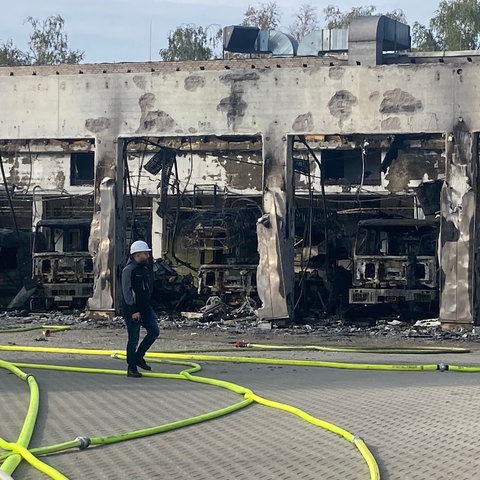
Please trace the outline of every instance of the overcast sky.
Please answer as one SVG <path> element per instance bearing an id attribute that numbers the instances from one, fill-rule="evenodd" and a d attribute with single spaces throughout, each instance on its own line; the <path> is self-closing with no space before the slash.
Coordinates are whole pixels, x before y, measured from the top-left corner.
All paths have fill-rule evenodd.
<path id="1" fill-rule="evenodd" d="M 255 1 L 243 0 L 63 0 L 17 0 L 12 1 L 0 0 L 4 5 L 0 19 L 0 44 L 11 39 L 18 48 L 26 50 L 31 27 L 24 20 L 29 16 L 38 19 L 44 19 L 49 16 L 59 14 L 63 16 L 70 49 L 85 51 L 85 63 L 93 63 L 160 60 L 159 50 L 166 47 L 169 33 L 179 26 L 185 24 L 192 24 L 205 27 L 212 25 L 224 26 L 240 24 L 246 9 L 249 5 L 257 7 L 270 0 Z M 329 4 L 337 6 L 343 11 L 348 11 L 351 7 L 372 4 L 376 6 L 378 13 L 384 13 L 400 7 L 404 12 L 410 26 L 416 21 L 426 25 L 438 7 L 439 0 L 369 0 L 365 1 L 335 0 L 324 2 L 298 1 L 292 8 L 292 0 L 276 0 L 282 13 L 280 30 L 288 33 L 288 28 L 293 22 L 293 16 L 299 5 L 310 3 L 318 6 L 318 16 L 322 27 L 323 9 Z"/>

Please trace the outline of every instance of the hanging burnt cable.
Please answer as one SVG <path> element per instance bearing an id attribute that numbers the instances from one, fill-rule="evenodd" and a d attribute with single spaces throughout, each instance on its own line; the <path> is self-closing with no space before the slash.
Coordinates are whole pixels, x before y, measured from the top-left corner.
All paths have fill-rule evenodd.
<path id="1" fill-rule="evenodd" d="M 361 176 L 359 184 L 356 193 L 356 198 L 358 206 L 361 207 L 361 203 L 360 196 L 363 189 L 364 180 L 365 176 L 366 158 L 366 147 L 370 144 L 365 140 L 362 146 L 361 153 L 362 164 L 361 165 Z"/>
<path id="2" fill-rule="evenodd" d="M 134 212 L 135 214 L 135 207 L 131 182 L 131 178 L 128 163 L 128 155 L 127 151 L 128 141 L 124 143 L 123 149 L 124 171 L 125 171 L 124 180 L 124 191 L 126 190 L 125 186 L 128 186 L 128 189 L 132 214 L 132 218 L 130 234 L 137 238 L 138 236 L 138 232 L 136 226 L 135 217 Z M 133 238 L 129 239 L 133 241 Z M 127 185 L 125 185 L 126 180 Z"/>
<path id="3" fill-rule="evenodd" d="M 328 226 L 328 219 L 326 202 L 325 185 L 325 174 L 323 164 L 318 158 L 313 150 L 310 146 L 306 141 L 304 136 L 300 136 L 299 140 L 307 149 L 310 154 L 313 158 L 319 169 L 320 173 L 320 181 L 322 201 L 323 215 L 325 246 L 325 258 L 328 259 L 329 248 L 328 247 L 329 243 Z"/>
<path id="4" fill-rule="evenodd" d="M 233 198 L 232 202 L 231 200 L 230 208 L 237 208 L 237 203 L 250 205 L 248 206 L 250 207 L 246 207 L 242 205 L 240 208 L 250 208 L 254 209 L 258 211 L 258 217 L 261 217 L 263 215 L 263 211 L 259 203 L 254 200 L 247 198 L 239 197 L 237 198 Z M 226 190 L 227 198 L 229 193 L 229 192 L 227 187 Z M 232 198 L 232 196 L 229 197 Z"/>
<path id="5" fill-rule="evenodd" d="M 19 231 L 15 212 L 7 181 L 4 169 L 3 161 L 3 157 L 0 153 L 0 167 L 4 186 L 11 213 L 13 224 L 14 222 L 15 231 L 18 239 L 20 239 L 20 235 Z"/>
<path id="6" fill-rule="evenodd" d="M 176 184 L 177 200 L 173 230 L 171 237 L 171 251 L 173 259 L 193 272 L 197 272 L 197 269 L 193 267 L 190 263 L 183 260 L 176 256 L 175 244 L 177 233 L 177 228 L 179 223 L 180 211 L 181 206 L 188 186 L 192 175 L 193 169 L 193 150 L 191 140 L 189 137 L 190 159 L 190 165 L 189 174 L 185 185 L 181 193 L 180 190 L 180 181 L 178 171 L 178 167 L 176 157 L 174 165 L 175 167 L 175 180 Z"/>
<path id="7" fill-rule="evenodd" d="M 307 259 L 304 265 L 304 247 L 302 247 L 301 262 L 300 293 L 299 291 L 298 297 L 294 306 L 294 311 L 296 310 L 303 296 L 305 284 L 305 280 L 310 262 L 312 251 L 312 239 L 313 217 L 313 190 L 311 174 L 310 175 L 310 168 L 306 174 L 308 182 L 308 196 L 309 200 L 308 211 L 308 218 L 305 222 L 304 233 L 303 238 L 307 238 L 306 246 L 308 247 Z"/>
<path id="8" fill-rule="evenodd" d="M 330 289 L 333 281 L 333 274 L 329 259 L 329 255 L 330 251 L 329 246 L 328 218 L 325 188 L 325 171 L 324 166 L 306 140 L 304 136 L 300 136 L 299 141 L 305 146 L 319 168 L 320 174 L 320 181 L 322 202 L 324 235 L 324 250 L 325 266 L 327 289 Z M 326 305 L 320 295 L 319 297 L 324 309 L 326 309 Z"/>
<path id="9" fill-rule="evenodd" d="M 143 150 L 138 171 L 138 176 L 137 183 L 134 196 L 132 192 L 131 182 L 131 178 L 128 165 L 128 153 L 127 156 L 126 165 L 126 169 L 128 176 L 129 192 L 131 200 L 131 207 L 132 209 L 130 227 L 130 231 L 135 233 L 135 238 L 139 237 L 136 221 L 137 199 L 140 187 L 141 177 L 141 170 L 142 170 L 147 148 L 147 146 L 145 143 L 145 147 Z"/>

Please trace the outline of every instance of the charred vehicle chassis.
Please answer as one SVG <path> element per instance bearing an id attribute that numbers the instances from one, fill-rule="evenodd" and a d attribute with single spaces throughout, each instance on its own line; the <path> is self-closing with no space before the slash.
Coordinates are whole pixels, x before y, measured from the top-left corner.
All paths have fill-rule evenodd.
<path id="1" fill-rule="evenodd" d="M 86 301 L 93 293 L 93 264 L 92 257 L 88 250 L 88 242 L 91 223 L 91 218 L 69 218 L 67 219 L 42 220 L 36 225 L 33 247 L 33 279 L 37 281 L 38 287 L 31 299 L 30 304 L 32 310 L 41 310 L 55 308 L 85 307 Z"/>

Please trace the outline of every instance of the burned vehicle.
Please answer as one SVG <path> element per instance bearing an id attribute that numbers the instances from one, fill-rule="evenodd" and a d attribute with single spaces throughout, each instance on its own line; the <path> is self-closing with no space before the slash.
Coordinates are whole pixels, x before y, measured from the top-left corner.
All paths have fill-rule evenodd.
<path id="1" fill-rule="evenodd" d="M 31 299 L 29 307 L 33 310 L 45 310 L 56 308 L 84 307 L 88 298 L 93 294 L 93 261 L 88 249 L 91 219 L 84 218 L 40 220 L 37 225 L 35 230 L 32 255 L 33 265 L 32 277 L 38 283 L 38 287 Z"/>
<path id="2" fill-rule="evenodd" d="M 422 304 L 426 306 L 435 304 L 438 300 L 438 269 L 437 254 L 438 226 L 430 221 L 409 219 L 374 219 L 359 221 L 353 254 L 353 287 L 349 291 L 349 304 L 373 305 L 378 304 Z"/>

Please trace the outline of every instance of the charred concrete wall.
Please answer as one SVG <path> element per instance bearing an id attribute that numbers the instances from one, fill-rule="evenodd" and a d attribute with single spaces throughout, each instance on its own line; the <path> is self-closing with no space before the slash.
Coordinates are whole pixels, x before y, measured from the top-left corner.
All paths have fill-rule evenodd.
<path id="1" fill-rule="evenodd" d="M 471 133 L 480 130 L 480 118 L 475 101 L 480 65 L 466 58 L 440 63 L 382 65 L 373 67 L 347 66 L 344 62 L 297 58 L 236 61 L 102 65 L 0 69 L 0 140 L 91 139 L 95 145 L 95 180 L 96 216 L 102 210 L 100 184 L 113 181 L 113 209 L 123 204 L 124 167 L 120 150 L 124 138 L 192 136 L 261 136 L 265 145 L 264 156 L 273 156 L 273 163 L 264 160 L 262 188 L 265 215 L 275 213 L 279 227 L 274 234 L 280 245 L 288 239 L 289 213 L 293 192 L 289 185 L 288 148 L 280 148 L 294 135 L 316 134 L 327 135 L 371 135 L 450 134 L 461 117 Z M 115 290 L 118 263 L 125 255 L 122 220 L 105 214 L 102 221 L 112 223 L 96 230 L 115 236 L 116 255 L 109 255 L 101 248 L 95 249 L 96 263 L 108 277 L 95 285 Z M 225 180 L 240 190 L 257 189 L 259 182 L 251 182 L 223 166 L 214 168 Z M 93 295 L 99 301 L 92 308 L 107 311 L 115 306 L 115 291 L 108 295 Z M 289 239 L 286 245 L 275 249 L 276 260 L 288 270 L 292 262 L 288 259 Z M 29 181 L 45 182 L 44 165 L 35 161 Z M 287 310 L 292 287 L 287 281 L 280 296 L 284 299 L 282 316 Z M 58 186 L 62 167 L 59 163 L 51 183 Z M 18 185 L 26 184 L 27 176 L 10 177 Z M 471 322 L 476 314 L 470 311 L 465 314 Z M 99 236 L 93 244 L 98 245 L 102 240 Z M 267 254 L 260 252 L 262 262 Z"/>
<path id="2" fill-rule="evenodd" d="M 369 67 L 326 66 L 319 61 L 309 60 L 309 65 L 286 68 L 275 59 L 262 61 L 265 66 L 247 70 L 245 64 L 228 63 L 229 70 L 219 72 L 209 69 L 210 63 L 197 72 L 192 65 L 177 64 L 178 71 L 172 71 L 172 65 L 156 64 L 157 72 L 87 74 L 88 68 L 82 68 L 82 74 L 58 75 L 50 68 L 38 70 L 34 77 L 25 69 L 20 70 L 0 69 L 0 80 L 2 87 L 2 138 L 10 139 L 33 138 L 73 138 L 154 135 L 253 134 L 266 131 L 273 117 L 285 133 L 318 133 L 322 134 L 444 132 L 452 130 L 454 118 L 461 115 L 474 130 L 478 119 L 467 92 L 474 88 L 478 65 L 466 62 L 460 69 L 448 64 L 392 65 Z"/>

